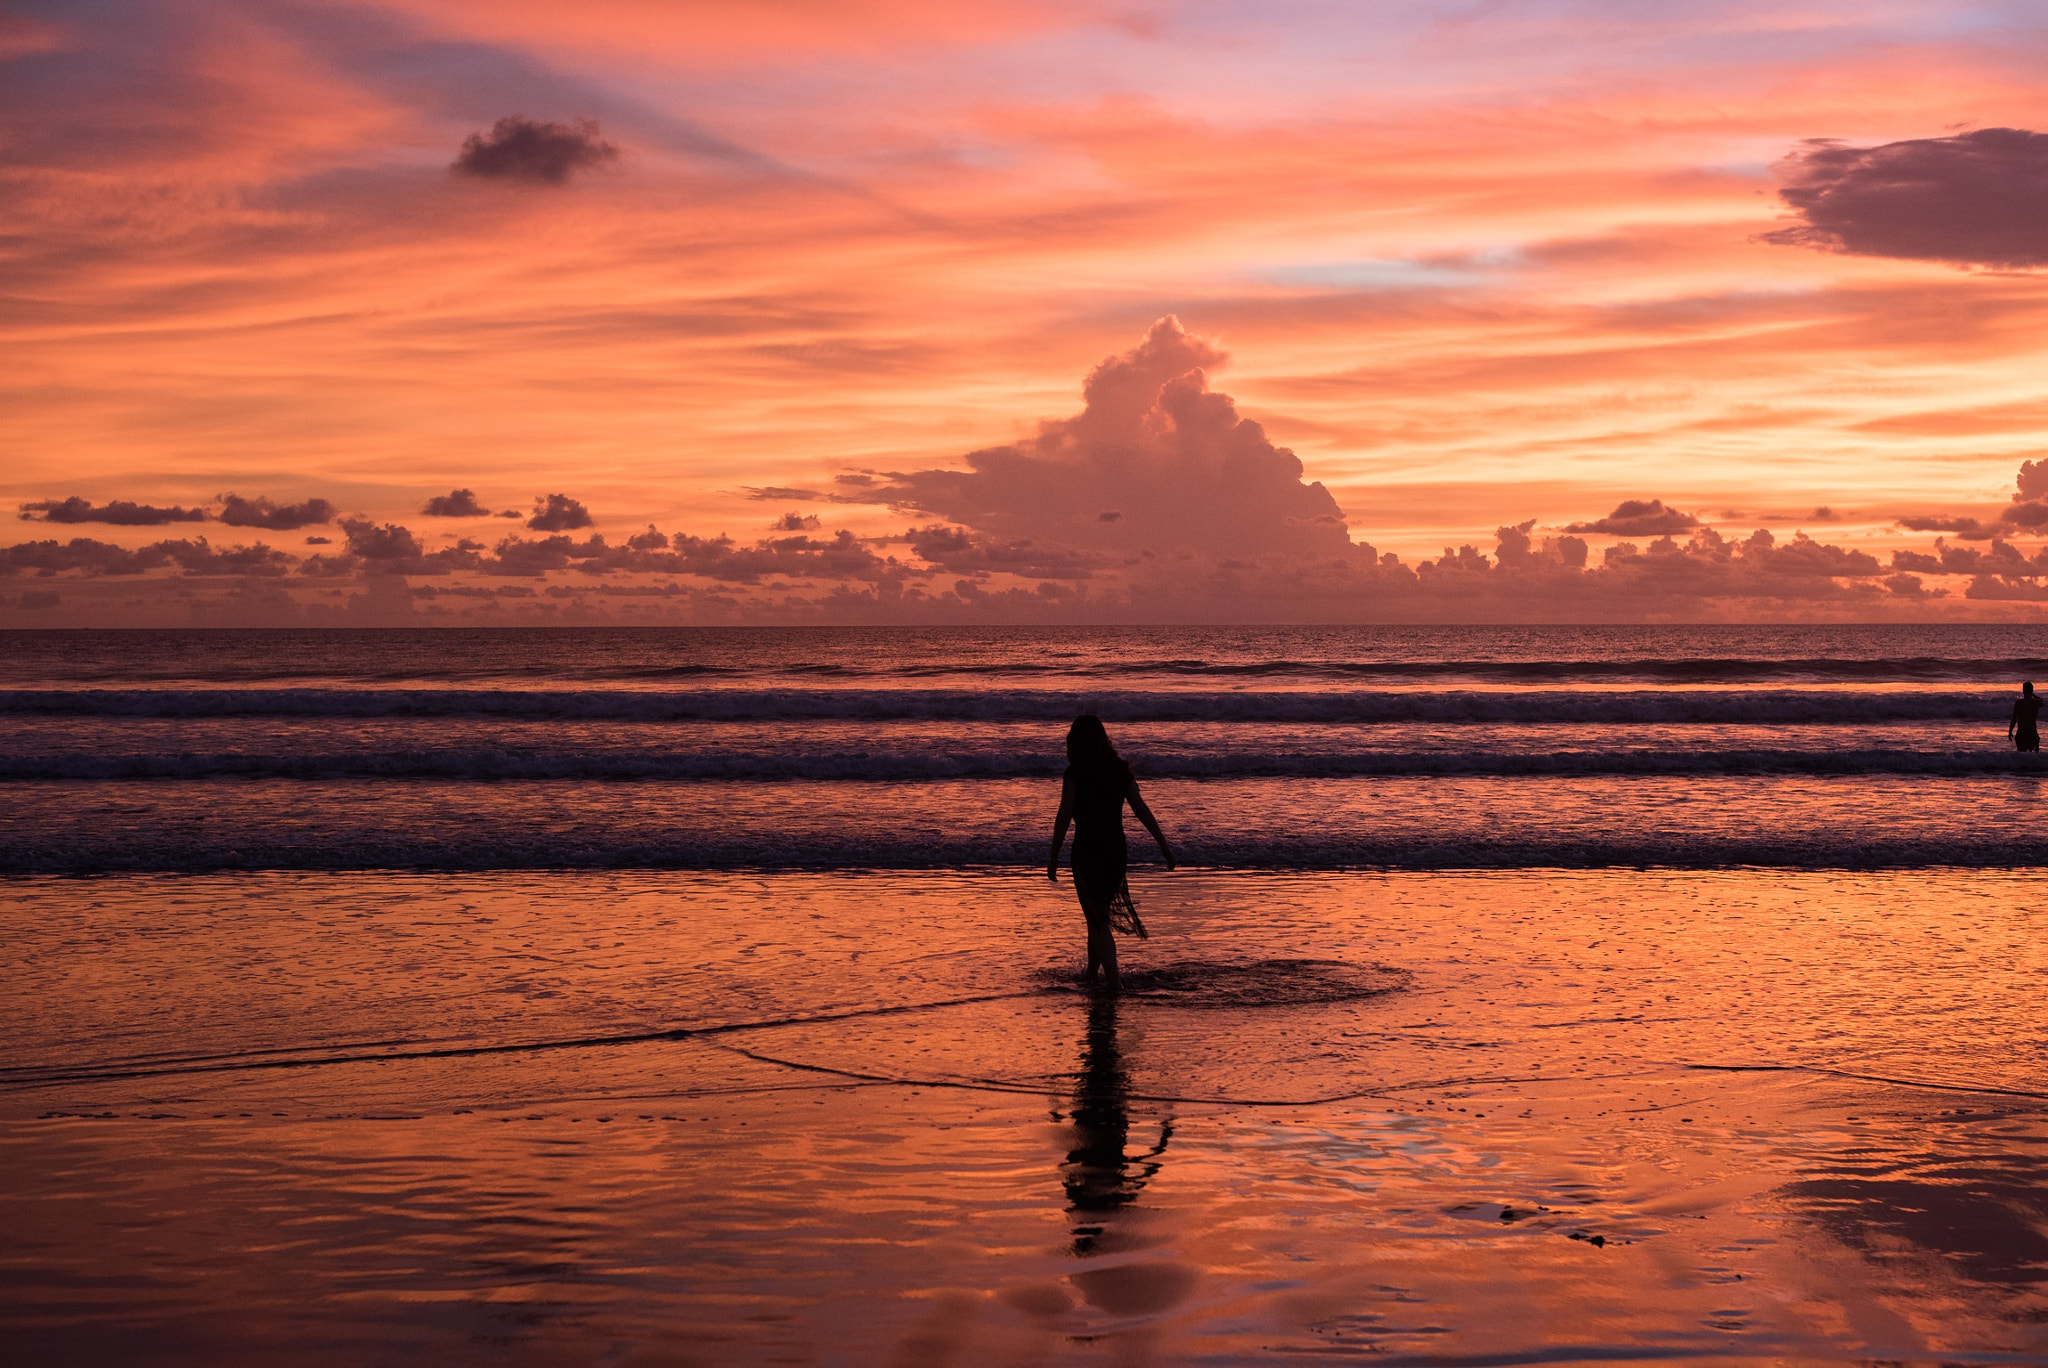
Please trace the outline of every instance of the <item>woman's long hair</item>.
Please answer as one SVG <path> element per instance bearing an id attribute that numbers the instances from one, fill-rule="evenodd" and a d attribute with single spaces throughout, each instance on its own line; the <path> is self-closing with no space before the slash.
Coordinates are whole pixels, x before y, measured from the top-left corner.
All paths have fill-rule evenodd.
<path id="1" fill-rule="evenodd" d="M 1077 717 L 1071 725 L 1065 741 L 1069 763 L 1079 769 L 1098 770 L 1127 770 L 1127 766 L 1115 749 L 1100 718 L 1092 714 L 1085 714 Z"/>

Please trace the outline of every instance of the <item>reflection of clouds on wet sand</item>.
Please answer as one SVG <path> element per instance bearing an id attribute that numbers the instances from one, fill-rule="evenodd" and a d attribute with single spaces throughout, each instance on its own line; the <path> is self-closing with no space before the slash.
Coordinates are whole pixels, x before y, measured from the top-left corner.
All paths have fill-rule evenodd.
<path id="1" fill-rule="evenodd" d="M 236 1333 L 316 1367 L 424 1357 L 446 1343 L 563 1362 L 660 1362 L 716 1345 L 716 1362 L 1317 1362 L 1369 1354 L 1390 1362 L 1957 1360 L 2048 1356 L 2048 1115 L 2041 1101 L 1973 1089 L 2038 1090 L 2039 899 L 2031 872 L 1624 871 L 1309 876 L 1198 872 L 1177 877 L 1128 973 L 1139 989 L 1114 1000 L 1032 985 L 1075 920 L 1063 890 L 1006 873 L 221 876 L 23 883 L 6 968 L 17 1050 L 0 1088 L 0 1223 L 25 1253 L 0 1310 L 24 1361 L 117 1361 L 145 1319 L 211 1362 L 237 1363 Z M 1328 990 L 1387 960 L 1404 970 L 1397 992 L 1328 1001 Z"/>
<path id="2" fill-rule="evenodd" d="M 1807 1176 L 1784 1185 L 1777 1193 L 1815 1231 L 1857 1257 L 1872 1295 L 1910 1322 L 1923 1324 L 1975 1313 L 2016 1324 L 2039 1323 L 2048 1310 L 2041 1292 L 2048 1276 L 2048 1159 L 2038 1108 L 1964 1107 L 1896 1119 L 1894 1134 L 1869 1136 L 1863 1144 L 1810 1159 Z"/>

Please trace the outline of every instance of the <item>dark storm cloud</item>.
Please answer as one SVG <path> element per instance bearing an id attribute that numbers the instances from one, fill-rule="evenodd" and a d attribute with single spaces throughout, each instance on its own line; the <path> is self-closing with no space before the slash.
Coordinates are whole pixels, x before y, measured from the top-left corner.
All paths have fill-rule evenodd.
<path id="1" fill-rule="evenodd" d="M 333 521 L 337 510 L 327 499 L 315 497 L 298 504 L 276 505 L 266 498 L 246 499 L 232 493 L 222 496 L 221 522 L 231 526 L 252 527 L 270 530 L 294 530 L 308 525 L 325 524 Z"/>
<path id="2" fill-rule="evenodd" d="M 1692 530 L 1700 526 L 1697 517 L 1666 507 L 1660 499 L 1626 500 L 1620 503 L 1612 513 L 1595 521 L 1571 524 L 1565 531 L 1576 534 L 1597 534 L 1621 536 L 1664 536 Z"/>
<path id="3" fill-rule="evenodd" d="M 488 134 L 472 134 L 466 139 L 450 170 L 474 177 L 520 180 L 564 184 L 574 172 L 617 160 L 618 149 L 602 139 L 597 122 L 585 118 L 563 123 L 528 119 L 520 114 L 499 119 Z"/>
<path id="4" fill-rule="evenodd" d="M 150 526 L 181 522 L 205 521 L 207 515 L 203 509 L 144 505 L 125 500 L 114 500 L 104 505 L 94 505 L 84 498 L 73 496 L 62 500 L 42 500 L 21 505 L 19 516 L 24 520 L 66 524 L 95 523 L 128 526 Z"/>
<path id="5" fill-rule="evenodd" d="M 534 512 L 525 525 L 532 530 L 550 532 L 563 532 L 592 526 L 594 521 L 587 509 L 581 502 L 561 494 L 549 494 L 543 499 L 536 499 Z"/>
<path id="6" fill-rule="evenodd" d="M 2010 128 L 1988 128 L 1949 137 L 1903 141 L 1860 149 L 1829 140 L 1812 140 L 1785 162 L 1788 184 L 1778 193 L 1804 222 L 1763 236 L 1765 241 L 1855 254 L 2006 268 L 2048 266 L 2048 134 Z"/>
<path id="7" fill-rule="evenodd" d="M 424 516 L 451 518 L 475 518 L 492 516 L 491 511 L 480 504 L 473 491 L 467 488 L 458 488 L 445 495 L 430 497 L 422 507 L 421 512 Z"/>
<path id="8" fill-rule="evenodd" d="M 1224 354 L 1168 317 L 1157 321 L 1137 348 L 1099 363 L 1084 384 L 1084 411 L 1072 418 L 1043 423 L 1032 439 L 967 453 L 967 469 L 841 476 L 836 483 L 864 491 L 860 500 L 923 512 L 972 529 L 994 546 L 1023 544 L 1126 554 L 1183 548 L 1209 556 L 1345 554 L 1351 546 L 1341 510 L 1321 483 L 1305 483 L 1300 459 L 1269 441 L 1260 423 L 1239 417 L 1230 396 L 1209 390 L 1205 370 L 1225 361 Z"/>

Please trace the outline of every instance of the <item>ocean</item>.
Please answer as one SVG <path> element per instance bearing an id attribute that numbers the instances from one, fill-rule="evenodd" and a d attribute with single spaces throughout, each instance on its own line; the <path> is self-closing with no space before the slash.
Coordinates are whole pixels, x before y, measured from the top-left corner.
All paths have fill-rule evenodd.
<path id="1" fill-rule="evenodd" d="M 2043 849 L 2026 817 L 2043 764 L 2004 739 L 2019 680 L 2048 672 L 2041 631 L 2029 626 L 1791 626 L 1775 627 L 561 630 L 13 632 L 0 665 L 0 868 L 9 871 L 569 867 L 934 868 L 1031 863 L 1043 838 L 1067 720 L 1082 710 L 1101 714 L 1194 865 L 1266 868 L 2025 864 Z"/>
<path id="2" fill-rule="evenodd" d="M 1627 628 L 10 633 L 0 664 L 0 1230 L 0 1327 L 12 1362 L 113 1364 L 956 1365 L 2048 1362 L 2048 891 L 2038 873 L 2040 756 L 2014 753 L 2004 727 L 2019 680 L 2048 675 L 2028 627 Z M 1103 715 L 1186 865 L 1167 872 L 1134 826 L 1132 887 L 1152 935 L 1122 942 L 1126 992 L 1088 992 L 1072 889 L 1043 875 L 1066 722 L 1081 708 Z"/>

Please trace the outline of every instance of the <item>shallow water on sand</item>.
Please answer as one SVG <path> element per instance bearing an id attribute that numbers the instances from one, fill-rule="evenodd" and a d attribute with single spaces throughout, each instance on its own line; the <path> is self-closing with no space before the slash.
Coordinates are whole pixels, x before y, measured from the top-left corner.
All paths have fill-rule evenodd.
<path id="1" fill-rule="evenodd" d="M 567 1363 L 1238 1363 L 1353 1358 L 1436 1363 L 1694 1359 L 2048 1360 L 2047 892 L 2024 872 L 1530 871 L 1137 875 L 1152 941 L 1126 947 L 1137 991 L 1113 1005 L 1047 975 L 1075 948 L 1069 890 L 1017 873 L 290 875 L 125 876 L 7 883 L 0 1026 L 15 1045 L 0 1081 L 0 1323 L 23 1362 L 492 1361 Z"/>

